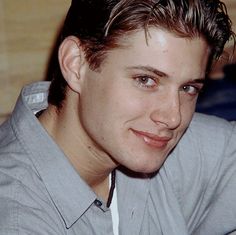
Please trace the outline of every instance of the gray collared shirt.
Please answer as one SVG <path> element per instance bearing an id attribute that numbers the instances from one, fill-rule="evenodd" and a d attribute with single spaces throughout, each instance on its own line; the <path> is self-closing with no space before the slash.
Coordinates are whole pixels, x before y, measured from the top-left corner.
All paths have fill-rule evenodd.
<path id="1" fill-rule="evenodd" d="M 236 229 L 236 203 L 234 202 L 236 194 L 236 134 L 235 127 L 231 124 L 216 118 L 196 114 L 188 130 L 176 148 L 170 155 L 164 165 L 159 172 L 151 177 L 138 178 L 121 170 L 117 170 L 116 184 L 119 215 L 119 235 L 156 235 L 160 234 L 169 235 L 185 235 L 189 234 L 220 235 L 228 233 Z M 12 115 L 0 128 L 0 235 L 60 235 L 64 234 L 73 235 L 113 235 L 111 212 L 84 181 L 80 177 L 61 150 L 40 124 L 34 114 L 38 111 L 47 107 L 47 94 L 49 83 L 45 82 L 40 82 L 23 89 Z"/>

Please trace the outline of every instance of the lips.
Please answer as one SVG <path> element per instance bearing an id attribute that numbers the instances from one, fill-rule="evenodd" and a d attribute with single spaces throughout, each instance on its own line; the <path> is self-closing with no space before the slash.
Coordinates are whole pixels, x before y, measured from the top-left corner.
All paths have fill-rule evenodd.
<path id="1" fill-rule="evenodd" d="M 139 131 L 135 130 L 132 129 L 133 133 L 138 137 L 142 139 L 145 143 L 151 147 L 156 148 L 164 148 L 168 143 L 171 139 L 171 137 L 164 136 L 160 136 L 146 132 Z"/>

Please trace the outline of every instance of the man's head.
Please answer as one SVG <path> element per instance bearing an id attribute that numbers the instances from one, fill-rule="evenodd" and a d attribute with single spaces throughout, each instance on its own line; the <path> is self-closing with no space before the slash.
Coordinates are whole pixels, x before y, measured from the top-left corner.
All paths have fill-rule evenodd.
<path id="1" fill-rule="evenodd" d="M 61 42 L 67 37 L 73 35 L 79 38 L 80 42 L 83 47 L 86 57 L 92 69 L 98 70 L 108 51 L 120 46 L 118 42 L 121 37 L 141 29 L 145 30 L 146 36 L 151 27 L 163 29 L 179 36 L 188 38 L 201 37 L 205 39 L 211 49 L 207 69 L 209 69 L 214 59 L 219 58 L 226 42 L 232 35 L 231 26 L 231 22 L 226 12 L 225 5 L 218 0 L 120 0 L 73 0 L 66 18 L 60 37 Z M 61 73 L 58 62 L 51 74 L 52 83 L 49 96 L 49 102 L 60 108 L 65 97 L 65 89 L 67 85 Z"/>
<path id="2" fill-rule="evenodd" d="M 61 36 L 62 40 L 58 53 L 59 65 L 57 69 L 58 73 L 53 79 L 49 95 L 49 104 L 53 114 L 58 113 L 50 119 L 57 125 L 52 129 L 56 133 L 62 131 L 60 136 L 66 136 L 66 150 L 74 149 L 76 155 L 83 156 L 92 164 L 101 165 L 107 168 L 112 169 L 118 165 L 123 165 L 131 170 L 148 173 L 159 169 L 170 152 L 178 142 L 192 119 L 199 90 L 201 90 L 206 72 L 212 59 L 219 57 L 227 40 L 231 34 L 230 22 L 224 11 L 224 5 L 216 0 L 170 0 L 156 1 L 152 0 L 100 1 L 78 1 L 74 0 L 66 19 Z M 79 152 L 87 146 L 87 154 Z M 55 113 L 55 106 L 61 111 Z"/>

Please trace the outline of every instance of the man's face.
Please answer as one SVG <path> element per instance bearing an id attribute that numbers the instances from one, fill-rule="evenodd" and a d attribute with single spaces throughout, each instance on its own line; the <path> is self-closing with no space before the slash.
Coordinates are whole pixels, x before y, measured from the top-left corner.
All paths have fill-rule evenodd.
<path id="1" fill-rule="evenodd" d="M 134 171 L 147 173 L 152 172 L 160 168 L 169 153 L 177 143 L 189 124 L 194 111 L 199 89 L 201 89 L 206 67 L 208 55 L 208 48 L 204 40 L 197 38 L 193 39 L 179 38 L 172 34 L 158 29 L 149 29 L 150 36 L 147 43 L 143 31 L 137 32 L 128 36 L 121 41 L 122 47 L 110 51 L 102 64 L 99 72 L 90 70 L 88 66 L 85 72 L 80 97 L 79 113 L 82 126 L 90 139 L 114 160 L 118 163 Z"/>

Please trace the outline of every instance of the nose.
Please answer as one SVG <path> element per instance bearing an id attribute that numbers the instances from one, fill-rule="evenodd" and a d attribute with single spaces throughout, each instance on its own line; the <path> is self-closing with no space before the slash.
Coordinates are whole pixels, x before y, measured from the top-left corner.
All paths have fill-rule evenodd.
<path id="1" fill-rule="evenodd" d="M 179 93 L 174 95 L 166 95 L 166 96 L 163 100 L 163 102 L 158 102 L 153 109 L 150 116 L 151 120 L 157 124 L 160 124 L 164 125 L 170 129 L 175 129 L 180 125 L 181 121 L 181 109 Z"/>

